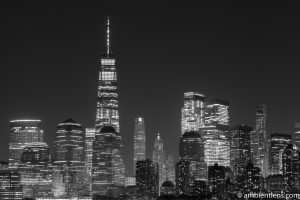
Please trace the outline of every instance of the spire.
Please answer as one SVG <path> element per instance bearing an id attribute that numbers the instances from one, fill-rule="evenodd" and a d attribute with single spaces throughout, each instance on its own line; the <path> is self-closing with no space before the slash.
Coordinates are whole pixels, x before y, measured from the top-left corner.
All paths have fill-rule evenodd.
<path id="1" fill-rule="evenodd" d="M 110 35 L 110 29 L 109 28 L 110 24 L 110 20 L 108 16 L 107 21 L 107 36 L 106 40 L 107 46 L 107 54 L 110 54 L 110 37 L 109 39 Z"/>

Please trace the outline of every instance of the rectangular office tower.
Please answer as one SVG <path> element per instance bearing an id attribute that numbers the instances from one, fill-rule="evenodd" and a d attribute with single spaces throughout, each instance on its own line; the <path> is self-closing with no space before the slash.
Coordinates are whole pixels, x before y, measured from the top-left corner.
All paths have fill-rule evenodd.
<path id="1" fill-rule="evenodd" d="M 218 99 L 206 105 L 204 119 L 205 117 L 205 127 L 202 128 L 204 141 L 205 161 L 208 166 L 214 166 L 216 163 L 221 166 L 230 166 L 230 157 L 229 136 L 228 138 L 229 132 L 229 102 L 224 100 L 218 100 Z"/>
<path id="2" fill-rule="evenodd" d="M 19 119 L 21 120 L 12 120 L 9 122 L 10 128 L 10 132 L 9 153 L 9 168 L 12 169 L 17 169 L 19 164 L 21 160 L 21 155 L 24 147 L 30 143 L 35 142 L 43 142 L 43 130 L 41 130 L 40 126 L 41 120 L 23 119 Z"/>
<path id="3" fill-rule="evenodd" d="M 251 154 L 252 152 L 251 158 L 254 165 L 260 168 L 262 176 L 267 177 L 269 173 L 269 153 L 270 145 L 268 141 L 269 139 L 267 133 L 266 124 L 267 116 L 266 109 L 266 105 L 264 104 L 260 104 L 256 106 L 255 114 L 256 120 L 255 118 L 256 125 L 255 129 L 253 133 L 251 133 Z"/>
<path id="4" fill-rule="evenodd" d="M 299 122 L 295 124 L 295 130 L 293 136 L 293 142 L 298 149 L 300 150 L 300 122 Z"/>
<path id="5" fill-rule="evenodd" d="M 204 104 L 205 96 L 202 94 L 194 92 L 188 92 L 184 93 L 184 103 L 183 107 L 181 111 L 181 134 L 182 136 L 185 132 L 192 131 L 199 131 L 200 128 L 204 126 Z"/>
<path id="6" fill-rule="evenodd" d="M 145 160 L 146 145 L 146 141 L 145 126 L 144 118 L 140 117 L 136 118 L 135 119 L 134 138 L 134 163 L 133 174 L 135 174 L 136 168 L 136 162 L 140 160 Z"/>

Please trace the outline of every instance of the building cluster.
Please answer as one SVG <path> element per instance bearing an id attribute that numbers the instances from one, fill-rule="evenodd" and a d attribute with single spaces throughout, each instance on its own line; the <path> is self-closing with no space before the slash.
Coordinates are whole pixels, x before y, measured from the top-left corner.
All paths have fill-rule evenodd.
<path id="1" fill-rule="evenodd" d="M 0 199 L 5 200 L 31 198 L 40 200 L 103 199 L 132 199 L 143 200 L 166 199 L 235 199 L 238 193 L 257 193 L 261 192 L 284 193 L 300 193 L 300 123 L 296 123 L 294 134 L 267 133 L 267 118 L 266 105 L 262 104 L 255 108 L 255 128 L 244 125 L 230 126 L 229 107 L 229 101 L 217 99 L 209 102 L 205 100 L 205 95 L 195 92 L 184 92 L 183 106 L 181 110 L 181 130 L 178 161 L 176 163 L 174 156 L 166 152 L 161 135 L 158 133 L 154 142 L 152 159 L 146 159 L 146 138 L 145 119 L 140 116 L 134 119 L 134 139 L 133 172 L 131 176 L 126 175 L 123 154 L 122 134 L 119 124 L 116 59 L 110 50 L 109 25 L 109 19 L 107 25 L 107 51 L 100 59 L 95 128 L 85 128 L 79 123 L 71 119 L 58 123 L 52 150 L 44 140 L 44 132 L 41 127 L 41 120 L 26 119 L 10 120 L 9 162 L 0 162 Z"/>

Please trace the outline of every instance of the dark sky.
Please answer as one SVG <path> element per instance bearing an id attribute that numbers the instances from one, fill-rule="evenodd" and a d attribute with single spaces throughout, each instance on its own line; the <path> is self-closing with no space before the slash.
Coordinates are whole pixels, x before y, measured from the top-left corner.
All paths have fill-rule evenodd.
<path id="1" fill-rule="evenodd" d="M 1 110 L 0 121 L 0 160 L 8 159 L 9 120 L 27 117 L 42 120 L 47 142 L 52 144 L 57 124 L 70 117 L 87 127 L 93 127 L 95 118 L 99 57 L 105 52 L 105 20 L 108 15 L 111 19 L 111 44 L 113 53 L 117 56 L 117 64 L 119 87 L 120 127 L 125 147 L 127 166 L 131 171 L 133 126 L 134 117 L 141 115 L 145 117 L 147 136 L 147 157 L 150 157 L 154 138 L 158 131 L 161 135 L 168 152 L 173 153 L 177 156 L 180 131 L 180 119 L 184 91 L 197 91 L 205 94 L 208 99 L 220 98 L 230 101 L 231 125 L 243 124 L 254 125 L 254 105 L 266 102 L 268 115 L 268 132 L 292 133 L 295 122 L 300 121 L 299 53 L 300 39 L 300 22 L 299 6 L 291 1 L 282 3 L 278 1 L 242 3 L 238 1 L 225 1 L 197 4 L 187 1 L 177 4 L 172 1 L 120 1 L 97 1 L 97 3 L 78 3 L 63 1 L 56 3 L 33 3 L 33 1 L 10 1 L 11 3 L 1 3 L 0 10 L 0 43 L 1 58 L 0 63 Z"/>

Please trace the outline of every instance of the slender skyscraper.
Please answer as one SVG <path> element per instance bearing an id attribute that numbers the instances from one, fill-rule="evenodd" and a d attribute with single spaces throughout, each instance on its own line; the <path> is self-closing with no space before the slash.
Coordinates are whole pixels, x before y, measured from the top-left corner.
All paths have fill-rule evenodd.
<path id="1" fill-rule="evenodd" d="M 28 144 L 34 142 L 43 142 L 43 130 L 41 130 L 40 126 L 41 120 L 20 119 L 22 120 L 11 120 L 9 124 L 10 126 L 10 132 L 9 153 L 9 168 L 12 169 L 16 169 L 21 159 L 21 155 L 23 151 L 23 148 Z"/>
<path id="2" fill-rule="evenodd" d="M 97 104 L 96 117 L 96 132 L 99 132 L 103 126 L 107 125 L 111 126 L 118 132 L 120 132 L 119 127 L 119 117 L 118 104 L 117 81 L 117 73 L 115 63 L 116 60 L 114 55 L 111 53 L 110 46 L 110 22 L 108 17 L 107 22 L 107 40 L 106 44 L 107 50 L 105 54 L 100 57 L 101 64 L 99 68 L 98 94 Z"/>
<path id="3" fill-rule="evenodd" d="M 204 104 L 205 96 L 202 94 L 194 92 L 188 92 L 184 93 L 184 104 L 181 113 L 182 114 L 181 121 L 181 130 L 182 136 L 185 132 L 190 131 L 198 131 L 199 129 L 200 128 L 204 126 Z"/>
<path id="4" fill-rule="evenodd" d="M 159 187 L 160 187 L 164 180 L 165 176 L 165 170 L 164 153 L 164 147 L 163 142 L 159 134 L 158 132 L 156 140 L 154 142 L 153 158 L 153 162 L 154 162 L 158 163 L 159 175 Z"/>
<path id="5" fill-rule="evenodd" d="M 93 195 L 111 195 L 112 190 L 117 192 L 119 187 L 124 187 L 125 183 L 125 169 L 122 152 L 123 147 L 121 139 L 119 124 L 118 98 L 117 87 L 117 73 L 115 63 L 115 58 L 110 49 L 110 21 L 108 17 L 107 22 L 107 28 L 106 53 L 101 56 L 101 64 L 99 68 L 98 96 L 97 101 L 96 120 L 95 129 L 96 127 L 95 138 L 93 145 L 93 159 L 92 182 Z"/>
<path id="6" fill-rule="evenodd" d="M 87 174 L 92 175 L 92 166 L 93 148 L 93 144 L 95 137 L 95 128 L 86 128 L 85 131 L 85 160 L 86 170 Z"/>
<path id="7" fill-rule="evenodd" d="M 133 173 L 135 174 L 136 168 L 136 162 L 140 160 L 145 160 L 146 143 L 145 127 L 145 123 L 143 118 L 141 117 L 139 117 L 135 119 L 134 138 L 134 169 Z"/>
<path id="8" fill-rule="evenodd" d="M 269 150 L 270 146 L 269 145 L 266 127 L 266 120 L 267 116 L 266 111 L 266 105 L 264 104 L 260 104 L 256 106 L 256 126 L 255 131 L 251 136 L 252 150 L 251 150 L 253 154 L 252 153 L 253 159 L 252 157 L 253 163 L 257 165 L 256 166 L 260 168 L 262 176 L 267 177 L 269 173 Z M 252 145 L 256 143 L 258 144 L 256 145 Z M 256 149 L 253 148 L 258 148 Z"/>

